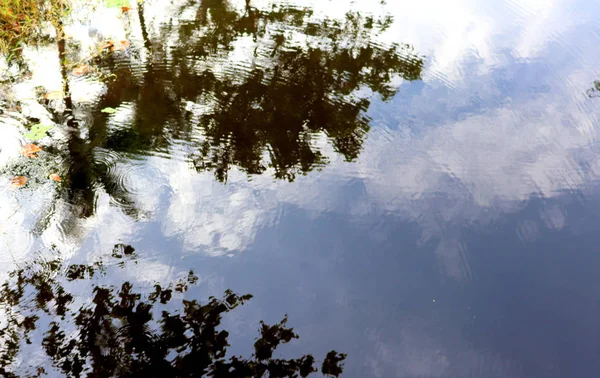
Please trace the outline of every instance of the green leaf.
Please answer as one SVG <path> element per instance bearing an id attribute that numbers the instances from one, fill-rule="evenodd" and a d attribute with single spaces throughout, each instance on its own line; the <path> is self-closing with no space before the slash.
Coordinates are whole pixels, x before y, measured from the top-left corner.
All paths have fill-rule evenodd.
<path id="1" fill-rule="evenodd" d="M 107 107 L 103 109 L 102 108 L 101 112 L 109 114 L 113 114 L 117 111 L 116 110 L 115 108 Z"/>
<path id="2" fill-rule="evenodd" d="M 130 1 L 128 0 L 105 0 L 105 3 L 107 7 L 112 8 L 126 6 L 130 6 Z"/>
<path id="3" fill-rule="evenodd" d="M 45 137 L 46 136 L 46 132 L 55 127 L 53 126 L 55 125 L 53 125 L 35 124 L 31 126 L 31 131 L 23 136 L 33 141 L 41 139 Z"/>

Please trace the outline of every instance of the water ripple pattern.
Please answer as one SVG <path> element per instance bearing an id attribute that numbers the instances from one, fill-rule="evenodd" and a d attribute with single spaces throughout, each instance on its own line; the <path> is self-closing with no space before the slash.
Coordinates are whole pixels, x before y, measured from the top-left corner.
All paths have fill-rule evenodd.
<path id="1" fill-rule="evenodd" d="M 10 94 L 0 99 L 0 166 L 18 157 L 27 129 L 38 119 L 57 121 L 54 131 L 38 142 L 58 160 L 63 183 L 49 182 L 16 190 L 7 185 L 13 171 L 0 178 L 0 262 L 6 265 L 26 260 L 40 248 L 55 245 L 68 257 L 84 259 L 108 254 L 116 243 L 133 244 L 140 253 L 139 266 L 123 273 L 131 281 L 145 284 L 185 274 L 193 266 L 216 283 L 210 290 L 228 285 L 258 291 L 256 311 L 283 313 L 288 305 L 309 332 L 307 345 L 324 348 L 323 339 L 339 342 L 348 354 L 349 377 L 586 377 L 597 362 L 597 286 L 600 167 L 600 29 L 598 1 L 537 0 L 373 1 L 147 1 L 132 3 L 129 12 L 99 5 L 94 22 L 82 26 L 82 51 L 107 39 L 128 41 L 128 47 L 87 61 L 94 68 L 85 75 L 68 74 L 74 108 L 71 115 L 62 99 L 29 98 L 38 85 L 53 93 L 62 89 L 61 63 L 54 47 L 24 50 L 33 75 L 10 87 Z M 96 41 L 83 42 L 90 26 L 96 29 Z M 17 98 L 23 114 L 16 113 Z"/>

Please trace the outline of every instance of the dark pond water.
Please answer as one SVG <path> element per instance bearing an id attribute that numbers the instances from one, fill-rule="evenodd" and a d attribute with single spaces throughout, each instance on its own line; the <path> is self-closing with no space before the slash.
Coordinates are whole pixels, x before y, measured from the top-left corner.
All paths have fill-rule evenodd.
<path id="1" fill-rule="evenodd" d="M 108 274 L 106 280 L 115 284 L 127 280 L 144 289 L 185 276 L 192 268 L 200 280 L 186 295 L 197 298 L 221 295 L 226 289 L 255 295 L 253 299 L 224 318 L 233 354 L 250 355 L 260 320 L 273 324 L 287 314 L 300 339 L 282 347 L 277 356 L 324 355 L 331 349 L 346 353 L 344 377 L 597 377 L 600 370 L 600 162 L 599 155 L 600 67 L 600 4 L 595 1 L 402 1 L 230 2 L 219 0 L 161 2 L 149 0 L 126 11 L 114 6 L 79 9 L 66 23 L 67 43 L 24 48 L 20 71 L 6 66 L 0 120 L 2 179 L 0 190 L 0 256 L 2 276 L 28 262 L 57 257 L 69 263 L 88 263 L 109 257 L 117 243 L 135 247 L 136 263 Z M 44 149 L 35 160 L 18 155 L 32 124 L 53 126 L 37 143 Z M 9 182 L 11 176 L 27 176 L 28 184 L 16 190 Z M 60 174 L 62 183 L 46 179 L 49 173 Z"/>

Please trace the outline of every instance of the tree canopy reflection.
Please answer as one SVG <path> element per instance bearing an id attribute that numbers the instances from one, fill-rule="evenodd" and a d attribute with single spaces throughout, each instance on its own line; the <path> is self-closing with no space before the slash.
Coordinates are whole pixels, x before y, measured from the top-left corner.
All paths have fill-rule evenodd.
<path id="1" fill-rule="evenodd" d="M 382 46 L 375 43 L 376 36 L 391 24 L 391 18 L 377 19 L 350 12 L 342 19 L 317 19 L 310 8 L 300 8 L 289 5 L 275 5 L 266 9 L 254 8 L 250 0 L 242 7 L 236 7 L 226 0 L 190 2 L 177 16 L 178 22 L 164 25 L 158 35 L 150 36 L 142 24 L 145 45 L 152 54 L 142 78 L 136 77 L 133 68 L 114 64 L 118 79 L 111 84 L 101 106 L 118 106 L 124 103 L 133 103 L 135 110 L 133 125 L 130 129 L 96 134 L 105 136 L 107 145 L 115 149 L 164 148 L 169 138 L 190 138 L 195 128 L 202 134 L 192 158 L 195 169 L 213 171 L 218 180 L 226 181 L 229 170 L 236 167 L 250 174 L 260 174 L 272 167 L 276 178 L 291 180 L 327 163 L 327 159 L 314 142 L 317 137 L 325 135 L 335 151 L 349 161 L 357 159 L 369 128 L 369 121 L 365 114 L 370 102 L 366 91 L 378 93 L 385 101 L 394 95 L 393 78 L 400 77 L 406 80 L 419 80 L 424 61 L 407 45 Z M 240 60 L 234 59 L 236 49 L 247 51 L 247 56 Z M 144 22 L 143 4 L 139 9 L 140 20 Z M 174 37 L 178 41 L 174 44 L 165 43 Z M 192 20 L 181 15 L 194 13 Z"/>
<path id="2" fill-rule="evenodd" d="M 221 299 L 212 297 L 203 303 L 185 298 L 185 292 L 199 280 L 191 270 L 185 278 L 163 287 L 157 283 L 149 294 L 136 292 L 131 282 L 123 282 L 119 287 L 97 284 L 94 279 L 107 273 L 107 266 L 101 263 L 66 265 L 57 260 L 33 263 L 13 272 L 0 289 L 0 302 L 5 318 L 0 329 L 0 373 L 4 377 L 42 376 L 54 371 L 68 377 L 305 377 L 317 371 L 315 358 L 311 355 L 287 359 L 273 357 L 277 347 L 299 337 L 288 325 L 286 317 L 274 326 L 261 322 L 251 358 L 227 355 L 229 333 L 220 326 L 223 316 L 251 299 L 252 295 L 239 295 L 227 290 Z M 338 377 L 342 372 L 342 363 L 346 355 L 331 351 L 323 359 L 320 370 L 325 375 Z M 121 260 L 121 267 L 131 263 L 135 252 L 130 246 L 116 245 L 112 256 Z M 37 346 L 48 359 L 46 363 L 38 357 L 17 360 L 20 352 L 26 346 L 31 354 Z M 81 286 L 89 289 L 82 295 Z"/>
<path id="3" fill-rule="evenodd" d="M 93 71 L 114 79 L 106 81 L 106 90 L 91 106 L 72 101 L 70 87 L 74 78 L 70 71 L 82 58 L 77 46 L 64 39 L 65 32 L 57 31 L 64 95 L 64 107 L 52 107 L 52 100 L 41 99 L 52 113 L 52 119 L 68 136 L 66 144 L 42 147 L 64 166 L 55 169 L 63 178 L 62 186 L 67 203 L 76 205 L 60 223 L 67 232 L 77 220 L 94 215 L 98 190 L 102 189 L 129 215 L 136 218 L 139 214 L 134 197 L 114 168 L 117 159 L 129 160 L 150 152 L 173 156 L 174 144 L 183 144 L 192 167 L 199 171 L 211 171 L 219 181 L 226 182 L 231 169 L 239 169 L 250 175 L 274 172 L 276 178 L 290 181 L 328 163 L 325 144 L 349 161 L 358 158 L 369 129 L 369 120 L 366 114 L 372 95 L 377 94 L 386 101 L 396 93 L 395 79 L 416 80 L 420 78 L 424 60 L 415 54 L 411 46 L 399 44 L 381 45 L 376 39 L 393 21 L 388 17 L 377 18 L 350 12 L 340 19 L 316 16 L 312 9 L 284 3 L 259 8 L 250 0 L 240 3 L 222 0 L 193 1 L 179 6 L 170 19 L 154 29 L 146 19 L 145 7 L 151 6 L 150 2 L 138 2 L 136 16 L 126 15 L 129 31 L 138 20 L 144 44 L 134 43 L 124 51 L 104 52 L 87 60 Z M 117 114 L 110 115 L 101 111 L 108 107 L 117 109 Z M 19 168 L 13 174 L 27 171 Z"/>

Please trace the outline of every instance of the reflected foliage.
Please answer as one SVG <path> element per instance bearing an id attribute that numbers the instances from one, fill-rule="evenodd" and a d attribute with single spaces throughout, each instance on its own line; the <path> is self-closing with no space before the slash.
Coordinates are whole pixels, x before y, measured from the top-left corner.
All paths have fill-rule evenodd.
<path id="1" fill-rule="evenodd" d="M 143 44 L 134 43 L 122 50 L 100 49 L 91 56 L 83 57 L 78 45 L 64 39 L 64 32 L 58 32 L 57 51 L 60 58 L 64 97 L 54 99 L 41 92 L 39 100 L 51 113 L 52 120 L 66 137 L 65 143 L 42 147 L 50 154 L 53 165 L 34 171 L 26 167 L 20 170 L 33 177 L 39 171 L 49 171 L 38 180 L 29 180 L 28 188 L 47 179 L 49 173 L 59 173 L 66 202 L 75 205 L 61 223 L 67 232 L 81 219 L 94 215 L 99 191 L 103 191 L 126 213 L 137 220 L 143 216 L 135 197 L 116 165 L 124 161 L 129 163 L 145 154 L 158 154 L 169 157 L 182 153 L 195 171 L 212 171 L 219 181 L 226 182 L 232 168 L 252 175 L 273 173 L 276 178 L 291 181 L 329 163 L 325 149 L 332 149 L 350 162 L 358 157 L 370 128 L 366 112 L 375 93 L 387 101 L 396 93 L 395 79 L 416 80 L 420 78 L 424 60 L 409 45 L 377 43 L 377 37 L 393 23 L 390 17 L 377 18 L 350 12 L 340 19 L 315 15 L 312 9 L 286 3 L 257 7 L 253 1 L 194 0 L 176 8 L 170 19 L 152 28 L 147 20 L 145 8 L 152 2 L 138 2 L 133 10 L 122 15 L 126 31 L 140 26 Z M 70 88 L 74 80 L 103 80 L 108 88 L 101 96 L 88 103 L 73 101 Z M 72 72 L 82 60 L 88 65 L 83 76 Z M 116 109 L 115 115 L 101 111 L 108 107 Z"/>
<path id="2" fill-rule="evenodd" d="M 43 30 L 46 23 L 50 23 L 54 26 L 58 25 L 62 19 L 66 17 L 69 11 L 65 0 L 0 0 L 0 53 L 7 55 L 9 61 L 20 56 L 22 48 L 21 44 L 26 42 L 30 43 L 40 39 L 43 35 Z"/>
<path id="3" fill-rule="evenodd" d="M 135 74 L 135 67 L 125 66 L 116 58 L 110 64 L 119 79 L 112 83 L 101 106 L 117 107 L 122 104 L 133 104 L 135 114 L 129 128 L 107 131 L 106 146 L 120 150 L 164 149 L 172 138 L 195 139 L 196 152 L 191 155 L 195 169 L 213 171 L 218 180 L 226 181 L 229 170 L 236 167 L 250 174 L 260 174 L 272 167 L 276 178 L 291 180 L 327 163 L 327 159 L 315 144 L 315 138 L 326 137 L 336 151 L 350 161 L 357 158 L 369 128 L 369 121 L 365 114 L 371 96 L 359 94 L 366 91 L 379 93 L 385 101 L 394 95 L 393 78 L 415 80 L 420 78 L 423 62 L 408 45 L 381 46 L 375 43 L 376 37 L 391 24 L 391 18 L 376 19 L 351 12 L 343 19 L 317 19 L 310 8 L 299 8 L 289 5 L 276 5 L 263 9 L 254 8 L 249 0 L 240 8 L 224 0 L 210 0 L 199 2 L 191 2 L 175 17 L 180 21 L 163 25 L 160 34 L 150 37 L 144 27 L 145 45 L 152 54 L 142 78 Z M 164 41 L 173 40 L 176 35 L 177 45 L 167 45 Z M 242 59 L 233 58 L 243 50 L 245 55 Z M 140 20 L 144 21 L 142 5 L 139 9 Z M 194 14 L 193 18 L 186 18 L 182 15 Z"/>
<path id="4" fill-rule="evenodd" d="M 586 91 L 586 94 L 591 98 L 600 97 L 600 80 L 597 80 L 593 82 L 594 86 Z"/>
<path id="5" fill-rule="evenodd" d="M 150 293 L 138 293 L 130 282 L 124 282 L 119 287 L 94 284 L 94 278 L 106 274 L 108 268 L 102 262 L 66 266 L 57 260 L 32 264 L 11 273 L 9 280 L 2 285 L 0 303 L 5 314 L 5 320 L 0 331 L 0 373 L 3 377 L 42 376 L 54 370 L 68 377 L 305 377 L 317 371 L 315 358 L 311 355 L 289 359 L 275 358 L 274 353 L 279 346 L 299 337 L 287 324 L 287 316 L 274 326 L 261 323 L 251 358 L 227 355 L 229 333 L 220 327 L 222 316 L 251 299 L 252 295 L 238 295 L 229 290 L 220 298 L 211 297 L 205 302 L 185 299 L 185 292 L 199 280 L 191 270 L 185 278 L 164 287 L 157 283 Z M 339 377 L 345 355 L 332 351 L 325 356 L 321 369 L 322 374 Z M 116 245 L 112 255 L 130 264 L 136 257 L 131 246 Z M 19 354 L 24 346 L 32 356 L 36 346 L 49 360 L 45 365 L 37 358 L 25 359 L 15 364 Z M 82 294 L 82 286 L 89 289 Z"/>

